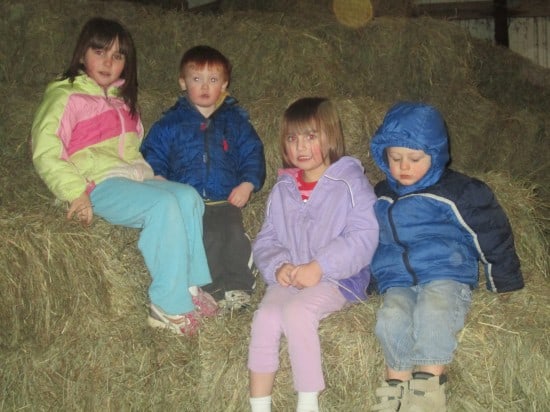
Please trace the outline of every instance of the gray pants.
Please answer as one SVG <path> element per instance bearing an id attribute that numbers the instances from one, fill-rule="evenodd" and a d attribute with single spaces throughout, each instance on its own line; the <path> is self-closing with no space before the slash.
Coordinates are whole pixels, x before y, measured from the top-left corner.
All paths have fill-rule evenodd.
<path id="1" fill-rule="evenodd" d="M 254 283 L 254 277 L 249 263 L 251 256 L 251 245 L 244 229 L 241 209 L 227 203 L 206 205 L 203 220 L 203 240 L 212 279 L 212 283 L 202 288 L 211 294 L 217 300 L 223 299 L 226 291 L 241 290 L 251 293 Z"/>

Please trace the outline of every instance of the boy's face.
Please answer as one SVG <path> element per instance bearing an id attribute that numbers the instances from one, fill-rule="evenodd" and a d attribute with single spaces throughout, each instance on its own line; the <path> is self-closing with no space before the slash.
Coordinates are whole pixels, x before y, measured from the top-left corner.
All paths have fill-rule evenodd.
<path id="1" fill-rule="evenodd" d="M 189 63 L 184 69 L 179 81 L 182 90 L 187 90 L 190 100 L 205 117 L 210 116 L 216 108 L 216 104 L 220 96 L 227 88 L 228 82 L 222 69 L 220 66 L 208 66 L 198 67 Z"/>
<path id="2" fill-rule="evenodd" d="M 418 182 L 427 172 L 430 168 L 431 164 L 431 156 L 420 150 L 415 150 L 403 147 L 389 147 L 386 151 L 391 175 L 403 186 L 410 186 Z"/>

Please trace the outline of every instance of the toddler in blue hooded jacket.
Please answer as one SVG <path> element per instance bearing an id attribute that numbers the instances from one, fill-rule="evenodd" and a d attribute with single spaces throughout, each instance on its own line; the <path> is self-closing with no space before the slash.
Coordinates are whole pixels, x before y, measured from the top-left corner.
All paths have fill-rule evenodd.
<path id="1" fill-rule="evenodd" d="M 456 335 L 462 328 L 471 303 L 471 291 L 478 284 L 478 262 L 483 264 L 489 291 L 508 292 L 523 288 L 523 279 L 511 229 L 508 219 L 491 190 L 485 183 L 452 170 L 448 166 L 450 159 L 447 129 L 442 115 L 435 107 L 421 103 L 399 102 L 389 110 L 371 142 L 372 157 L 387 177 L 374 188 L 377 196 L 375 211 L 380 227 L 379 244 L 370 268 L 384 302 L 378 312 L 375 331 L 383 350 L 386 364 L 386 380 L 376 392 L 380 402 L 372 409 L 376 411 L 446 411 L 446 367 L 451 361 L 457 345 Z"/>

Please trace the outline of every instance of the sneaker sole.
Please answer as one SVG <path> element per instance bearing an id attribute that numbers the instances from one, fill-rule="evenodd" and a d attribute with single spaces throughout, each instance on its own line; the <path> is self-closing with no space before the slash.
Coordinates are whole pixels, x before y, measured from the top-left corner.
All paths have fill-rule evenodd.
<path id="1" fill-rule="evenodd" d="M 178 335 L 184 335 L 180 328 L 176 325 L 171 323 L 166 323 L 151 316 L 149 316 L 147 321 L 149 326 L 153 328 L 166 329 L 167 329 L 174 333 Z"/>
<path id="2" fill-rule="evenodd" d="M 163 313 L 152 304 L 150 306 L 150 313 L 148 317 L 148 325 L 153 328 L 167 329 L 173 333 L 178 335 L 189 336 L 194 335 L 197 331 L 190 330 L 189 332 L 182 331 L 181 326 L 171 322 L 167 319 L 163 319 Z"/>

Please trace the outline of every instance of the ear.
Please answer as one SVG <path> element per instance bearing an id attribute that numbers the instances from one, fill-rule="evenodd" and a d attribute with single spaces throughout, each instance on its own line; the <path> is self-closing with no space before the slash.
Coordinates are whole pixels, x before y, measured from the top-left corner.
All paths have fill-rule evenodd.
<path id="1" fill-rule="evenodd" d="M 183 77 L 179 77 L 178 81 L 182 91 L 186 91 L 187 89 L 187 87 L 185 81 Z"/>
<path id="2" fill-rule="evenodd" d="M 230 82 L 226 81 L 222 84 L 221 91 L 224 92 L 225 92 L 227 87 L 229 83 Z"/>

